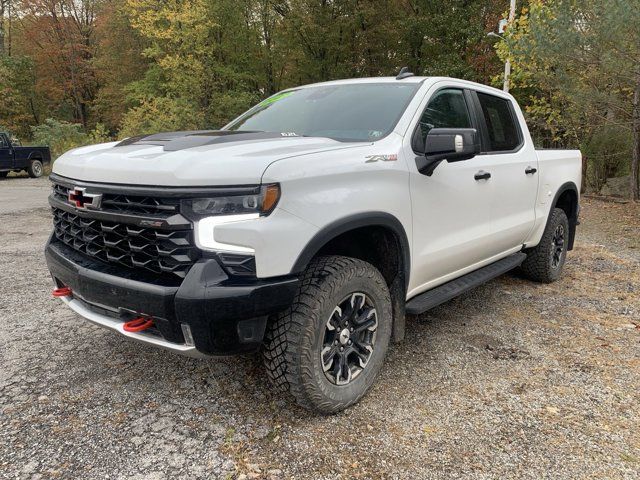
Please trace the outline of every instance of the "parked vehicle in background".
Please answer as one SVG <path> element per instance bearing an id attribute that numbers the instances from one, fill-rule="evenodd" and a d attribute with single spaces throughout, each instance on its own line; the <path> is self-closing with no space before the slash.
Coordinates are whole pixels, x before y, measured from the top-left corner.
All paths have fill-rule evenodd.
<path id="1" fill-rule="evenodd" d="M 307 408 L 327 413 L 339 411 L 359 400 L 373 384 L 390 342 L 404 339 L 405 313 L 419 314 L 517 266 L 532 280 L 549 283 L 558 279 L 578 224 L 581 159 L 580 151 L 535 150 L 520 108 L 512 96 L 494 88 L 458 79 L 417 77 L 405 72 L 394 78 L 353 79 L 293 88 L 268 98 L 219 131 L 172 132 L 139 137 L 70 151 L 56 161 L 51 179 L 54 230 L 45 252 L 55 286 L 54 294 L 88 320 L 138 340 L 188 355 L 226 355 L 262 349 L 269 379 Z"/>
<path id="2" fill-rule="evenodd" d="M 0 132 L 0 178 L 6 177 L 11 171 L 15 172 L 26 171 L 30 177 L 35 178 L 42 176 L 44 172 L 44 166 L 51 162 L 51 155 L 48 147 L 23 147 L 16 141 L 11 139 L 7 133 Z"/>

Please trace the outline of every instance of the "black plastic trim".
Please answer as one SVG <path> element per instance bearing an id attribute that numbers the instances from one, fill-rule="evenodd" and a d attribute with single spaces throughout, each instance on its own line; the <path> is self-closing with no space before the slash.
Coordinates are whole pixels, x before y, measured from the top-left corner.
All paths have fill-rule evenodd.
<path id="1" fill-rule="evenodd" d="M 255 351 L 262 344 L 267 318 L 291 305 L 298 290 L 299 282 L 297 277 L 291 276 L 241 283 L 230 280 L 220 265 L 214 260 L 197 262 L 192 268 L 177 293 L 175 300 L 175 310 L 178 321 L 190 325 L 196 348 L 203 353 L 214 355 L 224 355 Z"/>
<path id="2" fill-rule="evenodd" d="M 574 182 L 566 182 L 560 186 L 555 195 L 549 211 L 550 214 L 551 209 L 555 208 L 560 197 L 565 191 L 573 191 L 576 196 L 576 203 L 574 207 L 574 210 L 569 217 L 569 235 L 568 250 L 572 250 L 574 245 L 576 230 L 578 223 L 578 215 L 580 208 L 579 204 L 580 200 L 579 190 Z"/>
<path id="3" fill-rule="evenodd" d="M 111 183 L 97 183 L 71 179 L 53 173 L 48 177 L 52 182 L 61 184 L 68 187 L 80 187 L 91 188 L 102 193 L 108 193 L 128 195 L 153 196 L 172 198 L 178 197 L 182 198 L 195 197 L 244 195 L 257 194 L 260 192 L 260 185 L 235 185 L 215 187 L 207 186 L 180 187 L 172 186 L 130 185 Z"/>
<path id="4" fill-rule="evenodd" d="M 294 275 L 303 271 L 320 249 L 330 241 L 342 234 L 362 227 L 375 226 L 386 227 L 392 230 L 396 235 L 400 241 L 405 283 L 405 289 L 408 285 L 410 270 L 410 249 L 407 235 L 401 222 L 394 216 L 385 212 L 366 212 L 345 217 L 335 221 L 322 229 L 309 241 L 298 257 L 291 271 Z"/>
<path id="5" fill-rule="evenodd" d="M 181 214 L 175 214 L 167 218 L 149 215 L 147 216 L 129 214 L 117 213 L 107 211 L 91 209 L 78 209 L 66 202 L 60 200 L 52 194 L 48 198 L 50 206 L 77 215 L 82 218 L 88 218 L 132 225 L 150 227 L 151 224 L 154 228 L 170 231 L 175 230 L 193 229 L 192 223 Z"/>
<path id="6" fill-rule="evenodd" d="M 478 286 L 519 266 L 526 258 L 526 254 L 519 252 L 494 262 L 418 295 L 409 300 L 406 305 L 406 312 L 410 314 L 417 315 L 425 312 Z"/>
<path id="7" fill-rule="evenodd" d="M 45 250 L 47 265 L 58 286 L 69 286 L 81 300 L 93 308 L 112 311 L 111 315 L 124 321 L 135 315 L 145 314 L 157 319 L 158 330 L 168 341 L 182 343 L 181 323 L 189 325 L 198 351 L 211 355 L 229 355 L 257 350 L 262 343 L 268 316 L 289 307 L 298 291 L 299 279 L 293 275 L 267 279 L 246 279 L 242 282 L 228 276 L 216 259 L 202 259 L 194 264 L 181 284 L 173 286 L 158 285 L 140 281 L 136 278 L 124 278 L 111 273 L 112 269 L 100 271 L 101 266 L 76 255 L 63 245 L 57 244 L 54 237 L 50 237 Z"/>
<path id="8" fill-rule="evenodd" d="M 99 271 L 76 263 L 65 254 L 65 249 L 58 246 L 53 241 L 46 246 L 45 256 L 49 269 L 53 276 L 81 294 L 82 299 L 90 303 L 100 304 L 114 308 L 124 308 L 163 318 L 174 318 L 171 302 L 179 287 L 175 286 L 163 286 L 121 277 Z"/>

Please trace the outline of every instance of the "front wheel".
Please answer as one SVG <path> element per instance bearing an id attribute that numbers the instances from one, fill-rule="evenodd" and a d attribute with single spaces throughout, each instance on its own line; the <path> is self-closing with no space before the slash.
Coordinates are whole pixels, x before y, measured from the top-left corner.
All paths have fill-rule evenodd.
<path id="1" fill-rule="evenodd" d="M 569 238 L 569 223 L 566 214 L 562 209 L 554 208 L 551 212 L 544 232 L 540 243 L 534 248 L 527 253 L 527 257 L 521 266 L 522 272 L 529 278 L 535 281 L 546 283 L 550 283 L 556 281 L 561 275 L 566 257 Z"/>
<path id="2" fill-rule="evenodd" d="M 292 306 L 272 320 L 266 333 L 263 356 L 268 376 L 275 386 L 290 393 L 300 406 L 323 413 L 335 413 L 357 402 L 371 387 L 382 365 L 391 336 L 392 326 L 392 309 L 389 289 L 380 272 L 369 263 L 348 257 L 327 256 L 315 259 L 304 272 L 300 289 Z"/>
<path id="3" fill-rule="evenodd" d="M 43 172 L 43 165 L 41 161 L 39 160 L 32 160 L 27 170 L 28 175 L 32 178 L 38 178 L 42 176 Z"/>

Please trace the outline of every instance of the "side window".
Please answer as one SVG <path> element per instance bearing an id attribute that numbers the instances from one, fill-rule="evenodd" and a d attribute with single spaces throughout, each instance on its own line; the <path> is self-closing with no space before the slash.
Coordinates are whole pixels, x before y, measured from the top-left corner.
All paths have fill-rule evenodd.
<path id="1" fill-rule="evenodd" d="M 477 94 L 487 128 L 489 139 L 489 151 L 510 151 L 516 148 L 520 143 L 520 136 L 512 109 L 509 101 L 495 96 L 477 92 Z"/>
<path id="2" fill-rule="evenodd" d="M 470 116 L 464 96 L 463 91 L 458 89 L 444 89 L 438 91 L 430 100 L 422 115 L 420 122 L 420 127 L 424 138 L 432 128 L 471 128 Z"/>
<path id="3" fill-rule="evenodd" d="M 5 141 L 4 135 L 0 135 L 0 148 L 4 148 L 8 146 Z"/>

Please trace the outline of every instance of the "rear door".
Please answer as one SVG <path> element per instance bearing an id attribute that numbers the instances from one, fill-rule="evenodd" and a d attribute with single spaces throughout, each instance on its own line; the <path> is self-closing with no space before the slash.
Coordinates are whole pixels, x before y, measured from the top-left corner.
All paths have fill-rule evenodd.
<path id="1" fill-rule="evenodd" d="M 13 156 L 12 147 L 7 138 L 4 134 L 0 134 L 0 170 L 5 170 L 13 168 Z"/>
<path id="2" fill-rule="evenodd" d="M 490 207 L 492 233 L 491 237 L 492 253 L 498 255 L 522 246 L 535 222 L 535 205 L 538 188 L 538 162 L 533 145 L 525 139 L 515 107 L 510 98 L 494 95 L 480 91 L 474 91 L 473 96 L 477 114 L 483 136 L 483 156 L 491 174 L 491 203 Z"/>

